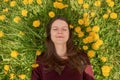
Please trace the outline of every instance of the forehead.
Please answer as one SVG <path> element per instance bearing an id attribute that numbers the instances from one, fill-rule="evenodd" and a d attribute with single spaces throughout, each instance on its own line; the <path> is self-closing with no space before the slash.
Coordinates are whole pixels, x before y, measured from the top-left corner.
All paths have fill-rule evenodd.
<path id="1" fill-rule="evenodd" d="M 59 26 L 63 26 L 66 27 L 64 26 L 68 27 L 68 23 L 67 22 L 63 20 L 58 19 L 56 20 L 52 23 L 51 27 L 53 27 L 57 26 L 55 27 Z"/>

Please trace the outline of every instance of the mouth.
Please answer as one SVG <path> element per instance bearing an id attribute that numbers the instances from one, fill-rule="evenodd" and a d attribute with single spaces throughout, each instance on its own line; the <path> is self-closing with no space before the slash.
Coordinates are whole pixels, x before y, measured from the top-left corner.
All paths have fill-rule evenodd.
<path id="1" fill-rule="evenodd" d="M 62 36 L 58 36 L 55 38 L 65 38 Z"/>

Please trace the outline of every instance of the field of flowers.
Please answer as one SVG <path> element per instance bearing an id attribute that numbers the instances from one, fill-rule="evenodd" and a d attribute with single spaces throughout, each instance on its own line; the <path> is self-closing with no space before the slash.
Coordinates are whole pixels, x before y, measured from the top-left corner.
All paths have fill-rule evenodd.
<path id="1" fill-rule="evenodd" d="M 44 43 L 46 35 L 45 33 L 45 29 L 46 25 L 49 20 L 57 15 L 60 15 L 66 17 L 71 23 L 70 28 L 73 29 L 74 33 L 74 39 L 75 45 L 84 50 L 89 57 L 94 71 L 95 77 L 96 80 L 119 80 L 120 78 L 120 0 L 0 0 L 0 80 L 30 80 L 31 76 L 31 70 L 39 65 L 34 63 L 36 56 L 40 55 L 45 49 L 45 45 Z"/>

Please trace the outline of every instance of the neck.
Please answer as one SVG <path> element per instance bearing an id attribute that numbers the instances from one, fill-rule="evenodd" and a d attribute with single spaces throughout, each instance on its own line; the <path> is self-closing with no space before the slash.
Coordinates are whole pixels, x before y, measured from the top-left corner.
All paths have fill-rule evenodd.
<path id="1" fill-rule="evenodd" d="M 57 53 L 61 58 L 65 58 L 66 57 L 66 53 L 67 47 L 66 49 L 66 44 L 62 45 L 55 45 L 56 51 Z"/>

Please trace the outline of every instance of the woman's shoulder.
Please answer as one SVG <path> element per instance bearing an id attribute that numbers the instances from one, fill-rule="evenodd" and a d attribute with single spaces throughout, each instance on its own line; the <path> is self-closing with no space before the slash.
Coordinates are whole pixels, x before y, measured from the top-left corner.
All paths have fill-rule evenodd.
<path id="1" fill-rule="evenodd" d="M 43 58 L 44 54 L 43 52 L 41 55 L 36 56 L 36 63 L 40 63 L 38 64 L 42 63 Z"/>

